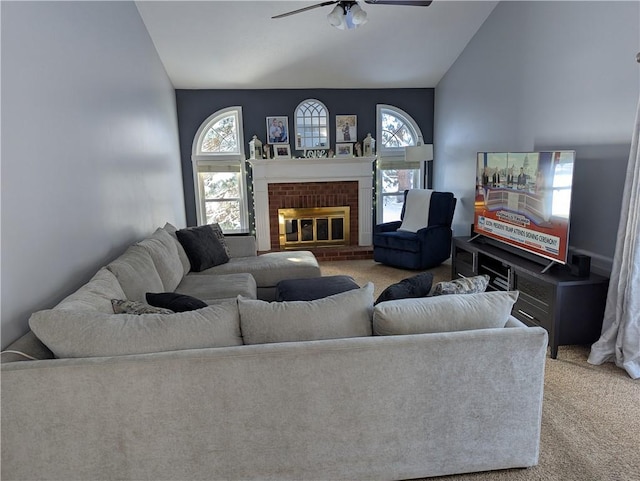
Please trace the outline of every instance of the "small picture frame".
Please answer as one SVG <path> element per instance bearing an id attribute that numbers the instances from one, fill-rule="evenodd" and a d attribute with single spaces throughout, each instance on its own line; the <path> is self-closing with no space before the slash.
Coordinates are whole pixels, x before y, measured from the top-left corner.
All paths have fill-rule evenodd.
<path id="1" fill-rule="evenodd" d="M 336 142 L 357 142 L 357 115 L 336 115 Z"/>
<path id="2" fill-rule="evenodd" d="M 274 154 L 274 158 L 277 159 L 289 159 L 291 158 L 291 154 L 290 145 L 288 144 L 277 144 L 273 146 Z"/>
<path id="3" fill-rule="evenodd" d="M 337 143 L 336 146 L 336 157 L 352 157 L 353 155 L 353 144 L 349 143 Z"/>
<path id="4" fill-rule="evenodd" d="M 272 145 L 289 144 L 289 138 L 288 117 L 284 116 L 268 116 L 266 119 L 267 143 Z"/>

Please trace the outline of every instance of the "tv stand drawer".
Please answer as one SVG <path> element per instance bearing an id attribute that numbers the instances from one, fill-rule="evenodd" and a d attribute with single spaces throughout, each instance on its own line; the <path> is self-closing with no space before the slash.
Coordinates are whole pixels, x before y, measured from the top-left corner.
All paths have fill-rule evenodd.
<path id="1" fill-rule="evenodd" d="M 545 328 L 547 331 L 551 331 L 552 327 L 551 317 L 546 313 L 541 312 L 537 309 L 534 308 L 529 304 L 518 299 L 512 310 L 512 315 L 526 324 L 530 326 L 539 326 Z"/>
<path id="2" fill-rule="evenodd" d="M 519 301 L 526 305 L 527 308 L 539 312 L 543 315 L 548 315 L 552 311 L 555 289 L 553 285 L 547 282 L 543 282 L 525 274 L 520 273 L 516 273 L 514 277 L 514 289 L 520 291 Z"/>

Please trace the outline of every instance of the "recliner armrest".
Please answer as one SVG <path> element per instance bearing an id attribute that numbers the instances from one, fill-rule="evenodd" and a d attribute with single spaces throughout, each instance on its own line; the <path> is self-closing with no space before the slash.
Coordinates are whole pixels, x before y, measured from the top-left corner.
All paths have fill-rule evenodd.
<path id="1" fill-rule="evenodd" d="M 374 234 L 377 233 L 396 231 L 402 224 L 402 221 L 394 221 L 386 223 L 378 224 L 374 226 Z"/>
<path id="2" fill-rule="evenodd" d="M 442 230 L 447 231 L 451 231 L 450 227 L 446 225 L 433 225 L 418 230 L 416 233 L 421 239 L 425 239 L 429 236 Z"/>

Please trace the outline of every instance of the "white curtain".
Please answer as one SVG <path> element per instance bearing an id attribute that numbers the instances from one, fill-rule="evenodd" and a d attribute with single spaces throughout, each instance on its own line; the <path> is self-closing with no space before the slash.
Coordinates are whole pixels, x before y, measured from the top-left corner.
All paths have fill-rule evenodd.
<path id="1" fill-rule="evenodd" d="M 592 345 L 588 363 L 595 364 L 614 361 L 616 365 L 626 370 L 633 379 L 640 379 L 640 153 L 639 146 L 640 124 L 640 104 L 639 102 L 627 171 L 615 252 L 603 323 L 602 334 L 599 340 Z"/>

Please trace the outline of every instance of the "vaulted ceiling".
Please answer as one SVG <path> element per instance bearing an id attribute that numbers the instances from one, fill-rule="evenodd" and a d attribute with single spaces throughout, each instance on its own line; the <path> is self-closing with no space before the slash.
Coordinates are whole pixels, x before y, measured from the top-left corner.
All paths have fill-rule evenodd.
<path id="1" fill-rule="evenodd" d="M 204 89 L 321 88 L 422 88 L 435 87 L 486 19 L 498 2 L 478 1 L 435 0 L 429 7 L 374 5 L 359 3 L 367 13 L 368 22 L 355 30 L 339 30 L 329 25 L 326 17 L 333 7 L 326 6 L 279 19 L 270 17 L 292 10 L 320 3 L 314 0 L 298 1 L 137 1 L 137 7 L 174 87 L 178 89 Z"/>

